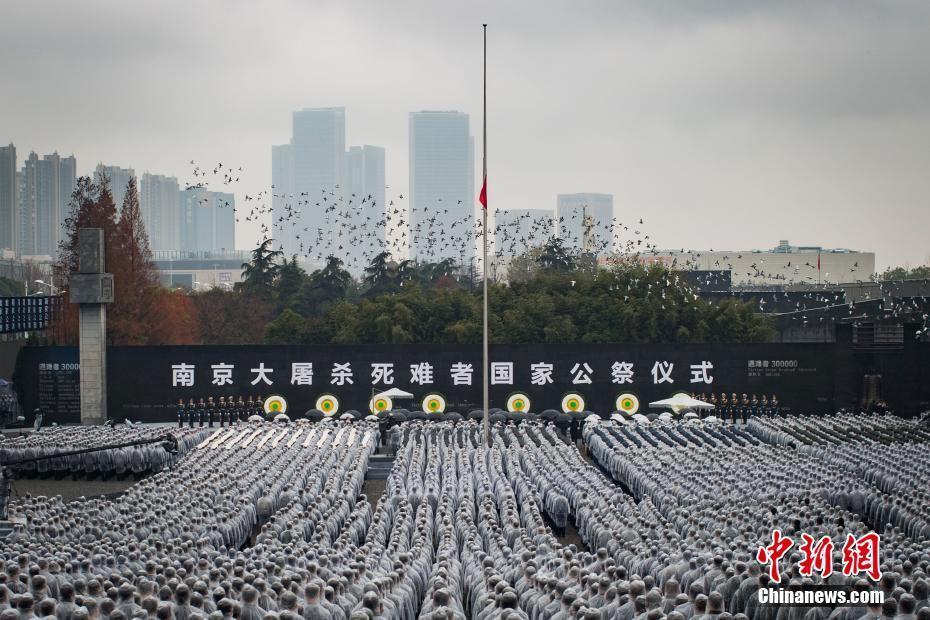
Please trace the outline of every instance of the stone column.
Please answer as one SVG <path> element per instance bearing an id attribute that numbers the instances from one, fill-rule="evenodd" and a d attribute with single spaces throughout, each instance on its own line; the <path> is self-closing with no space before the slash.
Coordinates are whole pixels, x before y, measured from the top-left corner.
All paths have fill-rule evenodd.
<path id="1" fill-rule="evenodd" d="M 69 283 L 70 302 L 79 304 L 79 346 L 80 370 L 81 423 L 86 425 L 101 424 L 107 420 L 106 387 L 106 304 L 113 302 L 113 275 L 105 272 L 105 251 L 103 229 L 78 229 L 79 272 L 71 275 Z"/>

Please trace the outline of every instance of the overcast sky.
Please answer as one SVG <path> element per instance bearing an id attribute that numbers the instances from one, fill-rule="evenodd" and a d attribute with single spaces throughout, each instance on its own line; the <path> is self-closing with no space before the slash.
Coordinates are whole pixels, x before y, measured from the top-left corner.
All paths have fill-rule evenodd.
<path id="1" fill-rule="evenodd" d="M 661 248 L 767 249 L 783 238 L 795 243 L 876 251 L 878 266 L 926 263 L 930 248 L 930 1 L 749 2 L 644 0 L 591 2 L 384 0 L 270 2 L 161 0 L 154 2 L 7 1 L 0 10 L 0 143 L 15 142 L 22 158 L 31 150 L 77 155 L 79 172 L 88 173 L 98 161 L 192 180 L 190 161 L 230 164 L 244 168 L 236 198 L 256 193 L 271 184 L 270 146 L 290 139 L 291 111 L 305 107 L 346 106 L 348 143 L 385 146 L 389 195 L 407 192 L 407 112 L 422 109 L 457 109 L 470 113 L 479 156 L 481 112 L 481 22 L 489 22 L 489 165 L 492 208 L 554 207 L 557 192 L 612 192 L 620 221 L 640 219 Z M 238 247 L 251 247 L 258 230 L 238 228 Z"/>

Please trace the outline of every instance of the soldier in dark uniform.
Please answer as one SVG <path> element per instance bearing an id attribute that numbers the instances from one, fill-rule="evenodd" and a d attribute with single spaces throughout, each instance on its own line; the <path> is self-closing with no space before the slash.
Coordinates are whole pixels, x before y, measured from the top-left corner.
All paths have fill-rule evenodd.
<path id="1" fill-rule="evenodd" d="M 178 428 L 182 428 L 184 426 L 185 406 L 183 399 L 179 399 L 177 406 Z"/>
<path id="2" fill-rule="evenodd" d="M 187 413 L 188 424 L 192 429 L 194 426 L 194 419 L 196 407 L 193 398 L 190 398 L 188 404 L 186 413 Z"/>
<path id="3" fill-rule="evenodd" d="M 216 414 L 216 404 L 214 401 L 212 396 L 209 396 L 207 402 L 206 411 L 208 423 L 208 427 L 212 428 L 213 427 L 215 412 Z"/>

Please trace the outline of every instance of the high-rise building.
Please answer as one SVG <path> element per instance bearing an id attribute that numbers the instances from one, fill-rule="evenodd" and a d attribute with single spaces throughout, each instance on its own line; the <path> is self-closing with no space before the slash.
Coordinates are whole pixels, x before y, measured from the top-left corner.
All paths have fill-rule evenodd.
<path id="1" fill-rule="evenodd" d="M 451 258 L 464 264 L 469 263 L 475 254 L 474 201 L 474 142 L 470 132 L 468 115 L 457 111 L 422 111 L 409 114 L 409 188 L 411 256 L 422 262 L 436 262 L 446 258 Z"/>
<path id="2" fill-rule="evenodd" d="M 180 251 L 191 253 L 212 253 L 235 250 L 235 200 L 233 194 L 208 191 L 203 188 L 189 188 L 180 192 Z"/>
<path id="3" fill-rule="evenodd" d="M 565 247 L 574 251 L 595 254 L 606 254 L 613 250 L 613 195 L 596 193 L 576 193 L 574 194 L 559 194 L 557 201 L 558 234 L 561 238 Z"/>
<path id="4" fill-rule="evenodd" d="M 178 181 L 175 177 L 169 177 L 146 172 L 142 176 L 140 182 L 140 208 L 148 237 L 150 248 L 154 252 L 180 251 L 180 193 Z"/>
<path id="5" fill-rule="evenodd" d="M 345 190 L 343 194 L 343 201 L 345 216 L 337 234 L 344 248 L 340 255 L 349 271 L 356 275 L 360 274 L 373 255 L 380 251 L 386 237 L 386 226 L 375 225 L 385 214 L 385 148 L 376 146 L 365 145 L 349 147 L 346 158 Z"/>
<path id="6" fill-rule="evenodd" d="M 19 180 L 19 252 L 21 256 L 37 255 L 36 217 L 37 211 L 37 193 L 39 158 L 35 152 L 31 152 L 24 161 Z"/>
<path id="7" fill-rule="evenodd" d="M 553 211 L 546 209 L 511 209 L 509 210 L 499 210 L 494 213 L 495 225 L 493 232 L 494 244 L 494 252 L 501 256 L 521 256 L 531 249 L 544 245 L 553 233 Z"/>
<path id="8" fill-rule="evenodd" d="M 308 253 L 315 246 L 326 245 L 330 251 L 335 251 L 337 234 L 344 205 L 341 200 L 343 196 L 346 152 L 345 141 L 345 109 L 341 107 L 328 108 L 308 108 L 293 113 L 292 137 L 290 144 L 272 147 L 274 197 L 272 202 L 274 227 L 273 236 L 287 255 Z"/>
<path id="9" fill-rule="evenodd" d="M 76 159 L 72 156 L 62 158 L 56 153 L 45 155 L 41 160 L 33 151 L 24 162 L 21 178 L 20 190 L 19 227 L 20 255 L 56 256 L 59 244 L 63 237 L 71 195 L 76 182 Z"/>
<path id="10" fill-rule="evenodd" d="M 18 248 L 18 219 L 19 206 L 18 202 L 17 159 L 15 147 L 12 143 L 8 146 L 0 147 L 0 250 L 11 250 L 16 252 Z"/>
<path id="11" fill-rule="evenodd" d="M 94 183 L 98 185 L 101 183 L 102 177 L 105 174 L 109 182 L 110 189 L 117 211 L 120 212 L 128 183 L 132 180 L 137 184 L 136 188 L 138 192 L 138 180 L 132 168 L 124 168 L 98 163 L 94 173 Z"/>

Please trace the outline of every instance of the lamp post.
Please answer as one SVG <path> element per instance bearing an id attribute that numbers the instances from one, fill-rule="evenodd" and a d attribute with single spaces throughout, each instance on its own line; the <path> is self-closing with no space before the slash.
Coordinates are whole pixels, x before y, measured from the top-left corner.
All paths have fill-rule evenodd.
<path id="1" fill-rule="evenodd" d="M 56 287 L 51 283 L 47 283 L 40 279 L 38 279 L 33 281 L 37 284 L 38 284 L 49 287 L 49 290 L 51 294 L 55 294 L 59 289 Z"/>

